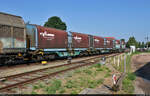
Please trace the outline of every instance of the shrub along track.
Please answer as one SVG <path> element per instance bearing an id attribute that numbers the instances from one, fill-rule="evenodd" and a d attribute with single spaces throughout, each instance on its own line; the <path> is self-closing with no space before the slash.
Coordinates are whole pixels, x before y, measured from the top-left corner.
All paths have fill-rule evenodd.
<path id="1" fill-rule="evenodd" d="M 85 66 L 91 65 L 96 63 L 100 61 L 100 57 L 106 56 L 106 58 L 114 56 L 121 54 L 122 53 L 117 53 L 113 54 L 107 54 L 99 56 L 95 56 L 92 58 L 87 59 L 76 62 L 70 64 L 66 64 L 50 67 L 38 70 L 28 72 L 14 75 L 9 76 L 1 78 L 0 79 L 1 79 L 0 84 L 1 85 L 0 88 L 0 93 L 6 92 L 9 93 L 15 93 L 15 92 L 11 90 L 14 88 L 21 88 L 24 86 L 22 85 L 28 84 L 34 82 L 38 80 L 43 80 L 49 78 L 53 77 L 51 76 L 56 76 L 58 74 L 71 70 L 73 70 L 80 67 Z"/>

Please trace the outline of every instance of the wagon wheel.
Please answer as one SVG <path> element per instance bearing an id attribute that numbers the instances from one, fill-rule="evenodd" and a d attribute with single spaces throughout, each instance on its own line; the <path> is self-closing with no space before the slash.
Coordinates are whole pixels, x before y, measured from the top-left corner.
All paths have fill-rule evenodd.
<path id="1" fill-rule="evenodd" d="M 43 60 L 44 59 L 42 55 L 38 55 L 37 58 L 38 63 L 39 62 Z"/>

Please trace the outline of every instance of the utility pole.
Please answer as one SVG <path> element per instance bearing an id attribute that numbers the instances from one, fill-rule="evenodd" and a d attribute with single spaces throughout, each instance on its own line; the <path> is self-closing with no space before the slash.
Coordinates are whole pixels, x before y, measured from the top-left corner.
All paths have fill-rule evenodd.
<path id="1" fill-rule="evenodd" d="M 148 38 L 149 40 L 148 34 L 145 38 L 147 42 L 147 50 L 148 48 Z"/>

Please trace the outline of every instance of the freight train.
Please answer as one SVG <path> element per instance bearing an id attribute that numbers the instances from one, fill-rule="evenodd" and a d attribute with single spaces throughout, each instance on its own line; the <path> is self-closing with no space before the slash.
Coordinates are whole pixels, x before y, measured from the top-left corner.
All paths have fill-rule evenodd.
<path id="1" fill-rule="evenodd" d="M 65 31 L 52 28 L 48 28 L 41 26 L 33 24 L 25 24 L 23 19 L 22 18 L 22 17 L 9 14 L 0 12 L 0 64 L 3 65 L 12 65 L 15 63 L 24 61 L 33 61 L 38 62 L 44 60 L 50 60 L 56 58 L 56 57 L 83 56 L 93 55 L 105 53 L 120 52 L 124 50 L 125 48 L 125 42 L 123 42 L 119 40 L 117 40 L 113 37 L 103 37 L 86 34 L 75 32 L 67 32 Z"/>

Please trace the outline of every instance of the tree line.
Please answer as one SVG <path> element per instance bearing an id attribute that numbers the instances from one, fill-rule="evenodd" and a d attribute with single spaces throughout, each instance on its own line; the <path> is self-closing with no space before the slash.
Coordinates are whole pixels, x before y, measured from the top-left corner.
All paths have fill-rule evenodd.
<path id="1" fill-rule="evenodd" d="M 136 46 L 136 48 L 143 48 L 147 47 L 147 44 L 149 48 L 150 46 L 150 42 L 144 43 L 145 42 L 140 42 L 136 41 L 135 37 L 133 36 L 134 37 L 130 37 L 126 44 L 126 47 L 129 48 L 131 46 Z"/>

